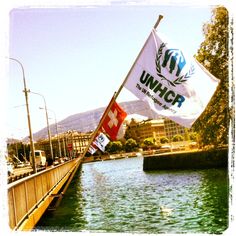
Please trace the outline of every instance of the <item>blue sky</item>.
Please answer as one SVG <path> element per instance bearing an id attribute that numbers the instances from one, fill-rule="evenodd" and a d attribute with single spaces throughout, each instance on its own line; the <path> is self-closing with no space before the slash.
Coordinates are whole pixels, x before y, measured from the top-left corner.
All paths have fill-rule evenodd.
<path id="1" fill-rule="evenodd" d="M 204 39 L 202 29 L 203 24 L 210 21 L 212 8 L 208 5 L 184 5 L 178 4 L 165 6 L 161 5 L 124 6 L 117 4 L 109 6 L 84 6 L 57 8 L 13 8 L 9 15 L 9 56 L 20 60 L 24 66 L 27 86 L 31 91 L 42 94 L 46 98 L 48 110 L 54 110 L 59 121 L 71 115 L 107 105 L 114 92 L 119 88 L 150 32 L 160 13 L 164 16 L 158 28 L 159 32 L 166 35 L 170 39 L 191 55 L 195 54 L 201 43 Z M 28 135 L 28 130 L 24 95 L 23 91 L 22 75 L 19 65 L 14 62 L 10 62 L 9 87 L 7 109 L 9 116 L 7 120 L 7 136 L 20 138 Z M 45 112 L 38 108 L 44 106 L 42 97 L 34 94 L 29 94 L 29 100 L 33 133 L 46 126 Z M 118 98 L 118 102 L 132 100 L 136 98 L 124 88 Z M 49 117 L 54 118 L 53 113 L 49 111 Z M 54 119 L 50 119 L 50 123 L 54 123 Z"/>

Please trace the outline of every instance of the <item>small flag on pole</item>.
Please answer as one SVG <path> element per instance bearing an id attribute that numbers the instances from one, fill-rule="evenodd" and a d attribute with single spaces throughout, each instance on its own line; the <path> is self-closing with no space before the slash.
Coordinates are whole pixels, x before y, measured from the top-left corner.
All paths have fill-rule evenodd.
<path id="1" fill-rule="evenodd" d="M 198 62 L 193 59 L 189 59 L 184 52 L 165 40 L 163 40 L 156 34 L 156 30 L 153 29 L 148 39 L 126 79 L 124 86 L 137 97 L 147 103 L 151 109 L 158 114 L 166 117 L 186 127 L 191 127 L 194 122 L 202 113 L 216 90 L 219 80 L 217 79 L 203 68 Z"/>
<path id="2" fill-rule="evenodd" d="M 95 138 L 94 142 L 93 140 L 93 145 L 94 145 L 98 148 L 103 152 L 105 152 L 105 148 L 106 146 L 110 141 L 105 134 L 101 133 Z M 90 147 L 91 149 L 91 144 Z"/>
<path id="3" fill-rule="evenodd" d="M 124 135 L 123 128 L 123 122 L 127 114 L 115 101 L 114 97 L 113 96 L 100 121 L 98 131 L 100 131 L 100 135 L 94 134 L 95 138 L 94 140 L 89 147 L 87 151 L 93 154 L 97 151 L 97 148 L 104 152 L 105 150 L 105 146 L 111 141 L 107 138 L 107 134 L 112 141 L 116 140 L 120 138 Z"/>
<path id="4" fill-rule="evenodd" d="M 91 144 L 89 147 L 88 152 L 93 155 L 98 149 Z"/>
<path id="5" fill-rule="evenodd" d="M 123 126 L 123 122 L 127 115 L 127 114 L 112 98 L 112 104 L 101 126 L 102 128 L 102 132 L 105 132 L 109 137 L 112 141 L 116 140 L 121 137 Z"/>

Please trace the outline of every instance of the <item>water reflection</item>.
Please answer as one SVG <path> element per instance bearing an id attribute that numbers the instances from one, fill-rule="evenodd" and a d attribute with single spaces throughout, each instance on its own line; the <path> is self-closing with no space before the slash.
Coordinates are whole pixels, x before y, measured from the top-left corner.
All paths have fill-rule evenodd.
<path id="1" fill-rule="evenodd" d="M 227 172 L 217 169 L 211 169 L 213 170 L 203 171 L 203 178 L 200 192 L 196 202 L 196 206 L 199 210 L 199 215 L 203 215 L 211 220 L 205 221 L 203 217 L 199 219 L 198 223 L 203 231 L 207 231 L 211 233 L 211 232 L 220 233 L 222 228 L 226 229 L 228 224 L 228 196 L 226 199 L 225 195 L 229 196 L 228 185 L 229 187 Z"/>
<path id="2" fill-rule="evenodd" d="M 126 159 L 84 164 L 81 171 L 77 174 L 67 191 L 63 200 L 59 208 L 54 212 L 42 218 L 37 228 L 75 231 L 108 232 L 127 232 L 150 233 L 221 233 L 227 228 L 228 220 L 227 216 L 228 212 L 228 192 L 227 171 L 219 169 L 191 171 L 158 171 L 144 172 L 142 169 L 142 158 L 134 158 L 130 159 Z M 160 206 L 173 209 L 170 215 L 161 213 Z"/>

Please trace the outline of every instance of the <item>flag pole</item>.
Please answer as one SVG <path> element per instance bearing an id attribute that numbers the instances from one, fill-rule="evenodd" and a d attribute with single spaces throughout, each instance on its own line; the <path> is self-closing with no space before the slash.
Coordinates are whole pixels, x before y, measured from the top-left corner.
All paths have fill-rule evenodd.
<path id="1" fill-rule="evenodd" d="M 95 131 L 94 131 L 84 152 L 83 151 L 82 159 L 84 159 L 85 155 L 87 152 L 89 148 L 97 134 L 99 130 L 100 129 L 103 122 L 111 107 L 123 88 L 127 80 L 135 65 L 140 56 L 143 51 L 145 47 L 148 42 L 148 41 L 152 34 L 152 32 L 151 32 L 144 45 L 138 55 L 132 66 L 129 71 L 120 87 L 119 88 L 117 92 L 115 92 L 111 100 L 102 117 Z M 159 16 L 153 28 L 156 30 L 159 24 L 163 17 L 163 15 L 159 15 Z"/>
<path id="2" fill-rule="evenodd" d="M 115 98 L 114 100 L 115 96 L 116 92 L 115 92 L 108 106 L 105 110 L 103 115 L 97 127 L 93 133 L 89 141 L 87 146 L 86 147 L 85 151 L 83 152 L 82 159 L 84 159 L 85 155 L 89 149 L 89 148 L 92 143 L 98 132 L 101 127 L 102 124 L 105 119 L 105 118 L 108 113 L 108 112 L 113 104 L 115 100 Z"/>
<path id="3" fill-rule="evenodd" d="M 116 99 L 120 93 L 125 84 L 133 69 L 136 63 L 143 51 L 145 47 L 148 42 L 148 41 L 152 34 L 152 31 L 149 36 L 144 44 L 144 45 L 140 51 L 132 66 L 129 71 L 120 87 L 116 94 L 115 93 L 114 100 L 116 100 Z M 159 15 L 159 16 L 153 28 L 154 29 L 156 30 L 159 24 L 163 17 L 163 15 Z"/>
<path id="4" fill-rule="evenodd" d="M 158 29 L 157 28 L 160 22 L 163 18 L 163 15 L 159 15 L 158 19 L 154 26 L 154 29 Z"/>

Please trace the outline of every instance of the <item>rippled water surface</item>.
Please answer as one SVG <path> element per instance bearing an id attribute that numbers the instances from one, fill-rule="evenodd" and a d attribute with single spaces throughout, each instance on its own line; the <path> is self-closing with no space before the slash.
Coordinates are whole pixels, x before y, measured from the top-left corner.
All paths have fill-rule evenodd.
<path id="1" fill-rule="evenodd" d="M 107 161 L 93 163 L 83 164 L 81 170 L 77 173 L 69 187 L 60 205 L 56 211 L 45 214 L 35 229 L 50 230 L 104 232 L 126 232 L 149 233 L 221 233 L 228 228 L 228 182 L 227 171 L 223 169 L 196 170 L 157 171 L 145 172 L 142 170 L 143 158 L 135 158 Z M 173 209 L 170 213 L 161 213 L 160 206 Z"/>

